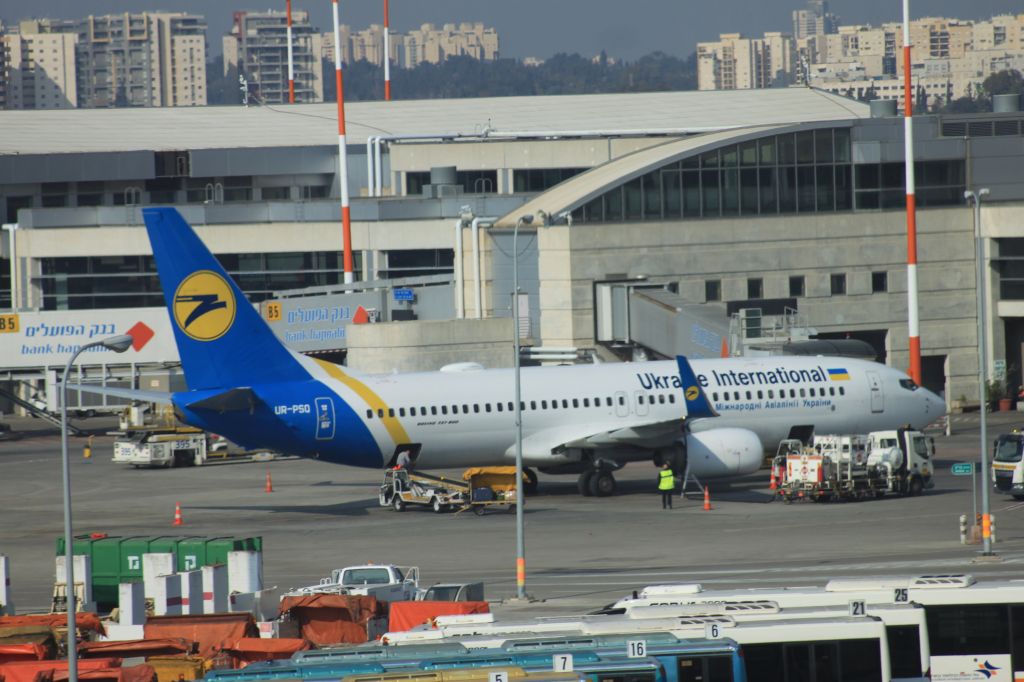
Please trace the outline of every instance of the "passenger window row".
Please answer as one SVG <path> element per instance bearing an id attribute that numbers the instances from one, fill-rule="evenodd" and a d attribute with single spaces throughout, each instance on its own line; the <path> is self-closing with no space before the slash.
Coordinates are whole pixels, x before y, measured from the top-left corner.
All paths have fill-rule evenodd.
<path id="1" fill-rule="evenodd" d="M 514 402 L 484 403 L 403 407 L 383 409 L 366 409 L 366 418 L 404 417 L 429 416 L 489 413 L 495 412 L 514 411 Z M 615 405 L 626 406 L 626 398 L 623 394 L 616 397 L 586 397 L 582 398 L 521 401 L 521 410 L 525 411 L 611 407 Z M 676 393 L 662 394 L 648 394 L 638 393 L 637 398 L 638 404 L 676 404 Z"/>
<path id="2" fill-rule="evenodd" d="M 845 396 L 845 387 L 830 387 L 819 387 L 779 389 L 777 397 L 781 399 L 801 397 L 833 397 L 837 395 Z M 716 392 L 712 392 L 712 401 L 719 401 L 720 397 L 722 401 L 730 401 L 751 400 L 755 399 L 760 400 L 765 399 L 765 391 L 760 389 L 756 391 L 746 390 L 745 392 L 735 391 L 731 392 L 725 391 L 720 394 Z M 767 389 L 767 398 L 771 400 L 776 398 L 776 389 Z"/>

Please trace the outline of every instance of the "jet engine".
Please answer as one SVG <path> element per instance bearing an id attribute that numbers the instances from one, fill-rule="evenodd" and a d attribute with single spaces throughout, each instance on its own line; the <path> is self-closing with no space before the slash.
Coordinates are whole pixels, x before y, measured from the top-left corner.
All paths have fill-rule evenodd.
<path id="1" fill-rule="evenodd" d="M 687 456 L 691 472 L 699 478 L 713 478 L 748 474 L 757 471 L 762 465 L 764 453 L 759 437 L 751 430 L 739 428 L 728 428 L 722 427 L 687 434 Z"/>

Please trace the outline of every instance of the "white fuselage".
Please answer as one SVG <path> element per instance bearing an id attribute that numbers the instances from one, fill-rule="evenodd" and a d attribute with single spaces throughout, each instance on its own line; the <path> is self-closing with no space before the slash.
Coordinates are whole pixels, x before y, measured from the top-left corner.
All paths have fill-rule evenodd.
<path id="1" fill-rule="evenodd" d="M 693 421 L 689 428 L 695 433 L 727 427 L 751 430 L 770 452 L 797 426 L 811 426 L 817 433 L 864 432 L 909 424 L 921 429 L 944 412 L 942 400 L 927 390 L 900 386 L 905 374 L 881 364 L 849 359 L 806 357 L 770 357 L 694 360 L 690 363 L 703 389 L 720 417 Z M 432 468 L 511 464 L 515 456 L 514 374 L 512 369 L 377 375 L 345 375 L 341 381 L 306 363 L 309 368 L 347 403 L 368 428 L 386 461 L 401 442 L 422 444 L 417 467 Z M 529 466 L 555 466 L 572 461 L 573 443 L 602 434 L 679 420 L 679 438 L 686 411 L 677 365 L 672 361 L 522 368 L 522 419 L 524 463 Z M 644 452 L 628 447 L 616 454 L 617 461 L 649 459 L 656 445 Z"/>

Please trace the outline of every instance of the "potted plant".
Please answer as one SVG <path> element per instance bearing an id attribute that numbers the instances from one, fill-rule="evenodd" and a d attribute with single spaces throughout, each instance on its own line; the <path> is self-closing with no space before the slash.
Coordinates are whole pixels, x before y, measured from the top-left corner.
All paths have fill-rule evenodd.
<path id="1" fill-rule="evenodd" d="M 987 396 L 988 400 L 992 406 L 993 410 L 997 408 L 1001 412 L 1006 412 L 1011 410 L 1013 406 L 1013 397 L 1010 393 L 1009 383 L 1004 379 L 993 379 L 987 383 L 986 388 Z"/>

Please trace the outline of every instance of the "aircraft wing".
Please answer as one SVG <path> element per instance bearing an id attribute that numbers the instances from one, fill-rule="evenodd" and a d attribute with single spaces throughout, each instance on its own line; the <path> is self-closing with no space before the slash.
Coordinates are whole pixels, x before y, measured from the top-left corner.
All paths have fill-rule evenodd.
<path id="1" fill-rule="evenodd" d="M 609 429 L 603 424 L 596 423 L 586 424 L 574 424 L 550 428 L 535 433 L 523 439 L 523 456 L 543 457 L 568 448 L 590 448 L 597 449 L 627 446 L 651 449 L 668 446 L 684 435 L 682 419 L 665 420 L 642 422 L 625 427 Z M 506 451 L 506 455 L 514 457 L 515 447 L 513 443 Z"/>
<path id="2" fill-rule="evenodd" d="M 66 385 L 68 389 L 137 401 L 165 404 L 172 404 L 171 393 L 124 388 L 83 384 L 69 384 Z"/>

